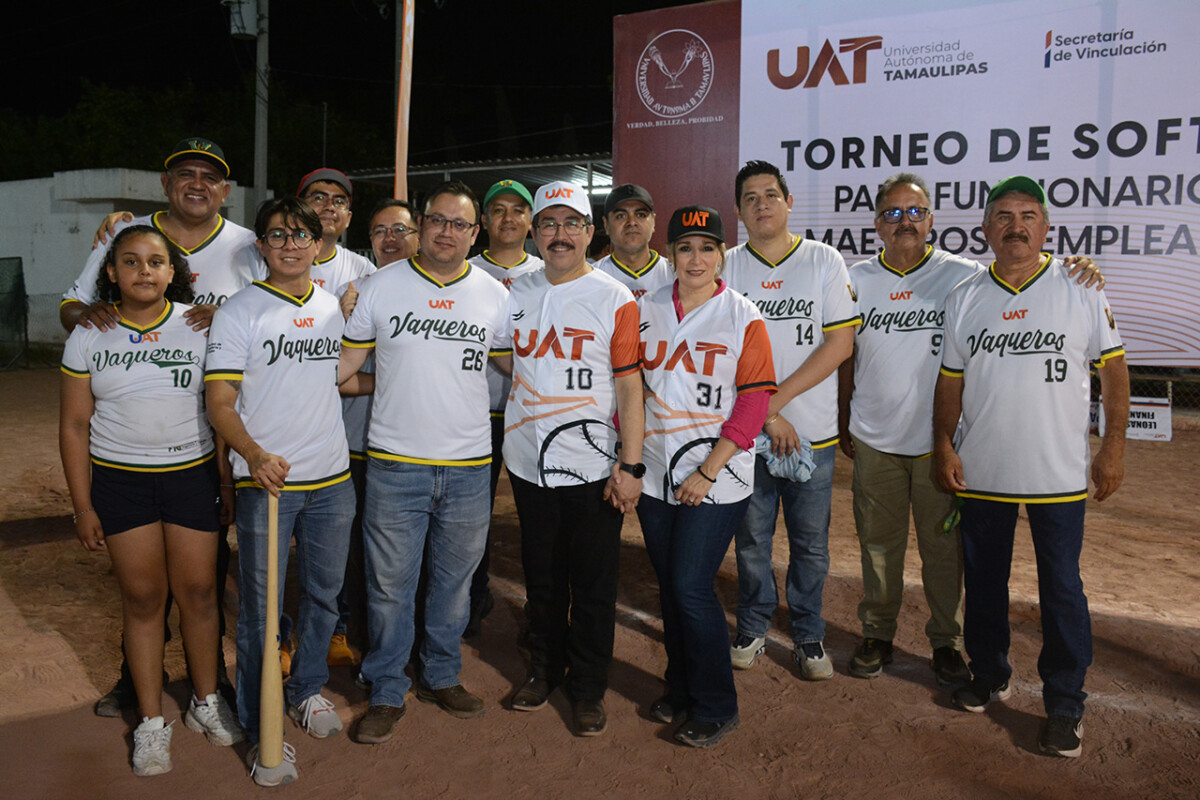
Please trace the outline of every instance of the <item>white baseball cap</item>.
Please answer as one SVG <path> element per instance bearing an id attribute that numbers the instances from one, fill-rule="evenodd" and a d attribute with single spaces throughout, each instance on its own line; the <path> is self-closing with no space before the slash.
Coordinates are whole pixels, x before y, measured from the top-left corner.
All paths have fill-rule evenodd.
<path id="1" fill-rule="evenodd" d="M 584 187 L 574 183 L 563 181 L 556 181 L 544 185 L 539 188 L 534 197 L 532 212 L 534 216 L 549 207 L 559 205 L 567 206 L 585 216 L 591 216 L 592 211 L 589 197 Z"/>

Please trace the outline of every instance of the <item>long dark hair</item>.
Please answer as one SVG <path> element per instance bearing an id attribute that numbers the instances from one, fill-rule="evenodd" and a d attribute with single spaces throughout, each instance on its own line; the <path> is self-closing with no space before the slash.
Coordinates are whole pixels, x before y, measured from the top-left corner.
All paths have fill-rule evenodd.
<path id="1" fill-rule="evenodd" d="M 192 284 L 192 274 L 180 248 L 155 227 L 147 225 L 132 225 L 121 230 L 114 238 L 106 254 L 96 282 L 96 294 L 99 299 L 114 303 L 122 299 L 118 285 L 110 279 L 107 268 L 115 264 L 116 253 L 120 244 L 128 238 L 136 236 L 154 236 L 160 239 L 166 247 L 171 265 L 174 269 L 174 278 L 164 292 L 166 299 L 175 302 L 190 303 L 195 296 Z"/>

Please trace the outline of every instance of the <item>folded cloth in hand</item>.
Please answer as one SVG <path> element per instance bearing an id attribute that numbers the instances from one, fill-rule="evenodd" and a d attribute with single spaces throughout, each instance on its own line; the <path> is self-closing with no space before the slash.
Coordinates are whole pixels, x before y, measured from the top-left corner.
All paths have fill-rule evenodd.
<path id="1" fill-rule="evenodd" d="M 768 472 L 773 476 L 797 482 L 806 482 L 811 476 L 815 468 L 812 445 L 808 440 L 800 438 L 800 446 L 787 455 L 781 457 L 776 455 L 772 448 L 771 438 L 765 433 L 760 433 L 755 439 L 755 453 L 764 458 Z"/>

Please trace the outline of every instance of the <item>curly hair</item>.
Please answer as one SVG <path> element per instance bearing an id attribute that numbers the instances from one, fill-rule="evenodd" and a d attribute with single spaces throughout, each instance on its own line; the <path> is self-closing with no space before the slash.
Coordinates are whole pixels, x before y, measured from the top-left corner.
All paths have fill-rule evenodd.
<path id="1" fill-rule="evenodd" d="M 174 270 L 174 277 L 164 292 L 166 299 L 175 302 L 190 303 L 195 297 L 192 285 L 192 275 L 181 249 L 158 229 L 149 225 L 131 225 L 121 230 L 114 238 L 106 254 L 96 281 L 96 294 L 99 299 L 114 303 L 121 299 L 121 293 L 117 284 L 110 279 L 107 268 L 114 265 L 118 246 L 129 238 L 136 236 L 153 236 L 159 238 L 167 249 L 170 263 Z"/>

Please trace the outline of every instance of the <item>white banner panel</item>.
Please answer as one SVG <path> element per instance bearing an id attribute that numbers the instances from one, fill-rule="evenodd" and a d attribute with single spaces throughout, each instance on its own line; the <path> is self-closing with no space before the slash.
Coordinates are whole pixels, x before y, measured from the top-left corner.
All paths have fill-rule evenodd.
<path id="1" fill-rule="evenodd" d="M 933 193 L 935 246 L 988 263 L 992 259 L 980 229 L 987 187 L 1012 174 L 1031 175 L 1048 190 L 1052 227 L 1044 249 L 1057 255 L 1087 254 L 1101 264 L 1131 363 L 1200 367 L 1200 83 L 1193 77 L 1200 38 L 1200 4 L 1191 0 L 1041 0 L 989 3 L 949 0 L 901 4 L 858 1 L 743 0 L 739 160 L 762 158 L 783 168 L 793 195 L 792 231 L 838 246 L 850 265 L 873 255 L 881 247 L 872 225 L 874 193 L 882 179 L 904 170 L 922 175 Z"/>

